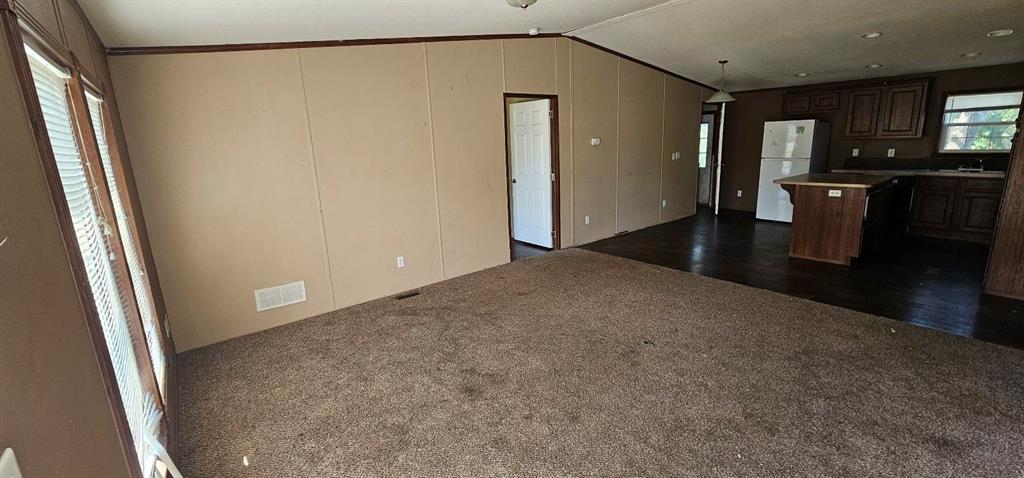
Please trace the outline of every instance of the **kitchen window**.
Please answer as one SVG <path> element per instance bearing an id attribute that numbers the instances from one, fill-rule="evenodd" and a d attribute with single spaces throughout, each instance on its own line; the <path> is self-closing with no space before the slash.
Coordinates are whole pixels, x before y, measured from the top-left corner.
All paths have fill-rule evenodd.
<path id="1" fill-rule="evenodd" d="M 950 95 L 946 100 L 943 117 L 940 153 L 966 153 L 1009 152 L 1016 129 L 1015 122 L 1020 112 L 1023 91 L 1010 91 L 978 94 Z"/>

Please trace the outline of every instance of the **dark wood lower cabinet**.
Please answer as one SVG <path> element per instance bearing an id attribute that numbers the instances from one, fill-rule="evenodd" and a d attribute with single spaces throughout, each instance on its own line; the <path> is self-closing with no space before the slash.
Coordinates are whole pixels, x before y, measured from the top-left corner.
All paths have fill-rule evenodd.
<path id="1" fill-rule="evenodd" d="M 988 243 L 993 235 L 1002 194 L 1003 180 L 999 179 L 930 177 L 918 177 L 914 191 L 909 232 L 913 234 Z"/>

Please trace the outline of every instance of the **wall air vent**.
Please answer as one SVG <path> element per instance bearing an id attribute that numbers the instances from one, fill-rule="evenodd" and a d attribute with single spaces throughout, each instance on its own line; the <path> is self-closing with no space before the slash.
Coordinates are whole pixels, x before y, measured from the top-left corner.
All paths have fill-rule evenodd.
<path id="1" fill-rule="evenodd" d="M 257 312 L 260 312 L 306 301 L 307 299 L 304 281 L 300 281 L 292 283 L 254 291 Z"/>

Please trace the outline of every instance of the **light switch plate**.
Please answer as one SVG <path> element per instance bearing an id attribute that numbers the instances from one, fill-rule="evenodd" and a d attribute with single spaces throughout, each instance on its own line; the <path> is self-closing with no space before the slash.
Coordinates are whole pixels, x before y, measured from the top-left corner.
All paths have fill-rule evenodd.
<path id="1" fill-rule="evenodd" d="M 738 197 L 742 197 L 743 195 L 743 191 L 741 190 L 737 190 L 736 196 Z"/>
<path id="2" fill-rule="evenodd" d="M 599 146 L 601 143 L 601 138 L 599 137 L 592 137 L 590 143 L 593 146 Z"/>
<path id="3" fill-rule="evenodd" d="M 828 196 L 831 197 L 835 197 L 837 198 L 842 196 L 842 190 L 835 190 L 831 189 L 829 190 L 828 191 Z"/>
<path id="4" fill-rule="evenodd" d="M 405 260 L 404 256 L 396 256 L 396 267 L 399 268 L 404 268 L 405 266 Z"/>
<path id="5" fill-rule="evenodd" d="M 673 152 L 671 156 L 671 160 L 676 160 L 680 159 L 681 155 L 680 152 Z"/>
<path id="6" fill-rule="evenodd" d="M 896 152 L 895 148 L 889 148 L 887 151 L 887 157 L 891 157 L 889 158 L 895 157 Z"/>
<path id="7" fill-rule="evenodd" d="M 667 207 L 667 200 L 662 200 L 662 208 Z"/>
<path id="8" fill-rule="evenodd" d="M 589 225 L 590 223 L 590 216 L 588 215 L 586 216 L 585 217 L 585 224 Z"/>
<path id="9" fill-rule="evenodd" d="M 18 465 L 14 452 L 11 448 L 6 448 L 0 458 L 0 478 L 23 478 Z"/>
<path id="10" fill-rule="evenodd" d="M 860 152 L 859 149 L 860 148 L 853 148 L 852 151 L 852 157 L 858 157 Z"/>

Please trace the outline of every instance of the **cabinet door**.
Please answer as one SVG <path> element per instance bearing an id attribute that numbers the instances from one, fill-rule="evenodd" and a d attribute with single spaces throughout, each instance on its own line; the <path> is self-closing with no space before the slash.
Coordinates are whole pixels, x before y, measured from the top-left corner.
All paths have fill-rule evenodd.
<path id="1" fill-rule="evenodd" d="M 885 137 L 900 137 L 909 138 L 922 136 L 924 121 L 924 109 L 926 104 L 928 85 L 927 81 L 887 86 L 884 91 L 883 110 L 879 127 L 878 136 Z"/>
<path id="2" fill-rule="evenodd" d="M 1001 196 L 997 193 L 986 193 L 965 191 L 960 202 L 960 208 L 959 229 L 963 231 L 990 234 L 994 232 Z"/>
<path id="3" fill-rule="evenodd" d="M 911 226 L 923 228 L 948 229 L 952 226 L 952 215 L 954 208 L 956 196 L 955 190 L 919 190 L 915 192 L 911 221 Z"/>
<path id="4" fill-rule="evenodd" d="M 783 113 L 789 115 L 807 113 L 811 111 L 811 98 L 810 94 L 788 94 L 783 96 Z"/>
<path id="5" fill-rule="evenodd" d="M 812 111 L 819 112 L 834 111 L 839 109 L 840 97 L 840 92 L 826 92 L 824 93 L 819 93 L 814 95 L 811 107 Z"/>
<path id="6" fill-rule="evenodd" d="M 882 93 L 882 88 L 871 88 L 851 91 L 846 127 L 846 136 L 859 137 L 866 137 L 875 136 L 878 128 L 879 110 Z"/>

